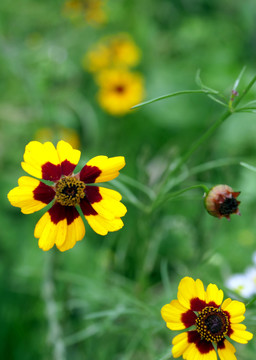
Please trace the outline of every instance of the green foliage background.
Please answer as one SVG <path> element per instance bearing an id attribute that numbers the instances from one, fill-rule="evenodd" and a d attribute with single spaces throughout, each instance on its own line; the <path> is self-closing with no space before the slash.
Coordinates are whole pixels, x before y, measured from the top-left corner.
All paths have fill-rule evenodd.
<path id="1" fill-rule="evenodd" d="M 141 49 L 143 55 L 139 70 L 145 78 L 146 98 L 150 99 L 164 94 L 187 89 L 198 89 L 195 79 L 198 68 L 204 83 L 229 97 L 235 80 L 243 66 L 247 68 L 237 91 L 241 92 L 255 74 L 256 54 L 256 8 L 254 0 L 241 1 L 221 0 L 109 0 L 107 4 L 108 23 L 100 27 L 92 27 L 85 23 L 73 23 L 62 15 L 63 1 L 46 1 L 24 0 L 17 2 L 0 0 L 0 102 L 1 240 L 0 244 L 1 304 L 0 348 L 1 358 L 23 360 L 37 359 L 162 360 L 171 358 L 171 340 L 173 333 L 167 329 L 160 315 L 160 308 L 176 296 L 178 283 L 183 276 L 199 277 L 207 284 L 212 282 L 224 289 L 225 279 L 232 273 L 241 272 L 252 263 L 251 257 L 256 247 L 255 231 L 256 173 L 238 165 L 241 160 L 256 166 L 255 136 L 256 125 L 254 113 L 236 113 L 224 123 L 201 149 L 194 154 L 176 178 L 170 179 L 175 185 L 183 176 L 185 180 L 172 188 L 178 190 L 191 185 L 203 183 L 210 187 L 220 183 L 227 183 L 240 193 L 242 217 L 233 216 L 230 222 L 209 216 L 203 206 L 202 191 L 194 190 L 165 203 L 155 212 L 145 212 L 151 205 L 150 197 L 131 181 L 131 178 L 157 192 L 164 168 L 175 162 L 204 131 L 224 112 L 224 108 L 205 95 L 186 95 L 149 105 L 121 117 L 108 116 L 98 105 L 95 95 L 97 90 L 91 76 L 82 69 L 81 58 L 91 45 L 107 34 L 128 32 Z M 53 250 L 47 253 L 40 250 L 33 236 L 33 228 L 43 212 L 26 216 L 9 204 L 6 195 L 17 183 L 18 178 L 24 174 L 20 166 L 25 145 L 34 138 L 36 130 L 49 126 L 56 132 L 61 125 L 74 130 L 80 134 L 82 156 L 80 164 L 99 154 L 111 156 L 124 155 L 127 163 L 120 177 L 109 185 L 121 192 L 128 210 L 122 230 L 102 237 L 94 233 L 86 224 L 86 238 L 64 254 Z M 254 339 L 247 346 L 237 345 L 238 360 L 251 360 L 254 356 L 256 348 Z M 246 322 L 250 331 L 255 332 L 256 307 L 251 306 Z M 256 98 L 255 86 L 246 98 L 251 101 Z M 235 296 L 226 289 L 226 296 Z"/>

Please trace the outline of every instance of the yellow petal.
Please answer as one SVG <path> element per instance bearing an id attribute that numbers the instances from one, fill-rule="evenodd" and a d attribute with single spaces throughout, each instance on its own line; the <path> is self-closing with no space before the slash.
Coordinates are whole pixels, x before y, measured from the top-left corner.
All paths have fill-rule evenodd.
<path id="1" fill-rule="evenodd" d="M 184 332 L 174 337 L 172 344 L 174 345 L 172 349 L 172 353 L 174 358 L 177 358 L 181 356 L 189 346 L 190 345 L 188 342 L 187 332 Z"/>
<path id="2" fill-rule="evenodd" d="M 214 284 L 210 284 L 207 286 L 206 293 L 206 302 L 208 303 L 213 302 L 217 305 L 218 305 L 219 307 L 223 300 L 223 291 L 218 289 L 218 287 Z"/>
<path id="3" fill-rule="evenodd" d="M 188 309 L 190 309 L 190 301 L 195 298 L 199 298 L 201 300 L 205 300 L 205 292 L 203 284 L 201 280 L 197 279 L 196 281 L 194 280 L 190 277 L 184 277 L 180 282 L 178 289 L 178 299 L 181 304 Z"/>
<path id="4" fill-rule="evenodd" d="M 82 240 L 85 234 L 85 227 L 82 219 L 80 216 L 75 219 L 74 219 L 72 223 L 67 226 L 67 232 L 66 237 L 64 243 L 60 246 L 59 247 L 57 243 L 56 244 L 59 250 L 63 252 L 72 248 L 73 248 L 77 241 L 78 241 Z"/>
<path id="5" fill-rule="evenodd" d="M 233 331 L 233 332 L 230 336 L 231 339 L 239 343 L 246 344 L 247 342 L 253 338 L 253 334 L 245 330 L 246 328 L 247 327 L 243 324 L 231 324 L 231 328 Z"/>
<path id="6" fill-rule="evenodd" d="M 221 307 L 222 310 L 227 311 L 230 315 L 230 322 L 233 323 L 237 323 L 243 320 L 244 318 L 243 314 L 245 313 L 245 306 L 242 302 L 235 300 L 234 300 L 226 302 L 224 301 Z"/>
<path id="7" fill-rule="evenodd" d="M 43 249 L 45 252 L 54 246 L 57 230 L 57 226 L 51 220 L 49 213 L 48 212 L 43 215 L 43 216 L 38 222 L 35 228 L 34 234 L 36 238 L 39 238 L 38 243 L 39 248 Z"/>
<path id="8" fill-rule="evenodd" d="M 120 198 L 121 194 L 120 196 L 116 191 L 99 187 L 99 191 L 102 197 L 101 201 L 97 202 L 91 204 L 95 211 L 100 215 L 105 218 L 109 220 L 112 220 L 118 217 L 121 217 L 125 215 L 127 211 L 126 207 L 120 202 L 115 199 Z"/>
<path id="9" fill-rule="evenodd" d="M 19 178 L 18 182 L 19 186 L 13 189 L 9 192 L 7 196 L 11 204 L 16 207 L 20 207 L 22 213 L 27 214 L 33 213 L 45 207 L 47 203 L 34 199 L 35 196 L 33 192 L 40 184 L 43 184 L 38 180 L 30 177 L 24 176 Z M 42 185 L 45 186 L 47 185 Z"/>
<path id="10" fill-rule="evenodd" d="M 111 180 L 115 178 L 119 175 L 119 170 L 123 168 L 125 165 L 125 160 L 123 156 L 120 156 L 109 158 L 106 156 L 99 156 L 92 158 L 86 165 L 90 166 L 94 166 L 98 167 L 101 172 L 99 176 L 97 177 L 95 181 L 96 183 L 101 182 L 105 182 Z"/>
<path id="11" fill-rule="evenodd" d="M 37 141 L 31 141 L 25 148 L 24 158 L 24 162 L 21 163 L 22 168 L 29 174 L 38 178 L 43 178 L 47 180 L 57 180 L 58 176 L 60 172 L 60 163 L 57 151 L 52 143 L 48 142 L 43 144 Z M 46 176 L 42 167 L 46 164 L 51 164 L 51 169 L 50 167 L 48 176 Z"/>
<path id="12" fill-rule="evenodd" d="M 224 342 L 224 346 L 223 348 L 219 348 L 218 346 L 218 354 L 220 358 L 220 360 L 237 360 L 236 356 L 234 354 L 236 351 L 235 347 L 227 340 L 225 338 Z"/>
<path id="13" fill-rule="evenodd" d="M 101 235 L 105 235 L 109 232 L 117 231 L 118 230 L 122 228 L 124 224 L 120 218 L 116 218 L 112 220 L 108 220 L 99 215 L 91 215 L 87 216 L 84 216 L 91 227 L 97 234 Z"/>

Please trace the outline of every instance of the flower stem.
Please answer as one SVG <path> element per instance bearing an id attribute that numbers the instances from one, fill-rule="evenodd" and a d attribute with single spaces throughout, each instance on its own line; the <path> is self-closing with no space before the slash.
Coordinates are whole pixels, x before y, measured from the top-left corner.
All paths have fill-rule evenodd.
<path id="1" fill-rule="evenodd" d="M 58 319 L 57 314 L 57 306 L 56 302 L 54 298 L 55 288 L 53 276 L 54 266 L 54 260 L 55 252 L 53 251 L 46 254 L 46 260 L 44 272 L 44 278 L 42 286 L 42 296 L 44 300 L 46 309 L 46 315 L 48 322 L 49 329 L 48 340 L 51 344 L 53 348 L 53 360 L 66 360 L 66 352 L 64 343 L 62 338 L 61 329 Z"/>
<path id="2" fill-rule="evenodd" d="M 207 192 L 208 194 L 209 190 L 208 187 L 202 184 L 197 184 L 199 185 L 194 185 L 174 192 L 163 195 L 160 197 L 158 197 L 157 201 L 154 203 L 150 210 L 152 211 L 153 210 L 161 205 L 176 197 L 180 195 L 185 192 L 189 191 L 193 189 L 202 188 L 206 194 Z"/>
<path id="3" fill-rule="evenodd" d="M 193 144 L 192 145 L 179 160 L 172 170 L 168 169 L 168 171 L 164 177 L 164 179 L 161 185 L 161 189 L 160 193 L 164 192 L 165 190 L 165 185 L 167 184 L 170 177 L 171 176 L 179 170 L 182 166 L 201 145 L 207 140 L 222 123 L 236 111 L 237 106 L 245 96 L 254 84 L 256 80 L 256 75 L 255 75 L 243 92 L 241 96 L 237 98 L 237 99 L 234 104 L 233 108 L 227 110 L 204 134 Z"/>

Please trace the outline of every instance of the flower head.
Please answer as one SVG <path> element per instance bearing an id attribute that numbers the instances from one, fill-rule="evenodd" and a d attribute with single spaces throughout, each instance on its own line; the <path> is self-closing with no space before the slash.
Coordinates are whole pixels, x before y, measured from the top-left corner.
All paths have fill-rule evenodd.
<path id="1" fill-rule="evenodd" d="M 209 284 L 205 292 L 202 281 L 198 279 L 196 281 L 189 277 L 184 277 L 180 282 L 178 289 L 177 300 L 174 300 L 162 307 L 161 314 L 169 329 L 174 330 L 191 329 L 180 334 L 174 337 L 172 352 L 174 359 L 183 356 L 183 359 L 190 360 L 198 359 L 203 360 L 217 360 L 216 349 L 221 360 L 237 360 L 234 354 L 236 351 L 235 347 L 230 343 L 229 338 L 239 343 L 245 344 L 252 339 L 253 334 L 247 331 L 245 325 L 240 323 L 244 320 L 245 307 L 243 303 L 229 298 L 223 301 L 223 291 L 218 289 L 215 284 Z"/>
<path id="2" fill-rule="evenodd" d="M 126 70 L 116 69 L 117 70 L 111 69 L 113 70 L 106 70 L 101 72 L 98 77 L 98 82 L 100 86 L 98 96 L 98 100 L 103 109 L 109 113 L 113 115 L 123 115 L 129 112 L 130 108 L 134 105 L 142 101 L 143 97 L 143 84 L 142 77 L 138 74 L 130 72 Z"/>
<path id="3" fill-rule="evenodd" d="M 97 186 L 93 184 L 111 180 L 117 177 L 120 169 L 126 164 L 123 156 L 109 158 L 105 156 L 97 156 L 91 159 L 78 174 L 74 174 L 74 170 L 80 159 L 80 151 L 73 149 L 71 145 L 64 141 L 59 141 L 56 148 L 51 142 L 41 143 L 37 141 L 32 141 L 25 147 L 24 160 L 21 165 L 26 172 L 35 177 L 22 176 L 18 181 L 19 186 L 11 190 L 8 194 L 8 199 L 13 206 L 20 207 L 22 213 L 27 214 L 33 213 L 43 208 L 52 202 L 51 208 L 44 214 L 35 227 L 34 236 L 39 239 L 38 246 L 44 250 L 49 250 L 55 244 L 60 251 L 64 251 L 73 247 L 77 241 L 82 240 L 85 234 L 85 229 L 83 221 L 78 212 L 77 207 L 79 206 L 87 221 L 94 231 L 101 235 L 105 235 L 109 232 L 118 230 L 124 226 L 121 217 L 125 215 L 127 209 L 120 201 L 122 197 L 119 193 L 113 190 Z"/>
<path id="4" fill-rule="evenodd" d="M 104 9 L 104 0 L 67 0 L 64 6 L 64 13 L 68 17 L 72 19 L 76 19 L 80 17 L 83 17 L 88 23 L 100 25 L 106 22 L 106 15 Z"/>
<path id="5" fill-rule="evenodd" d="M 240 215 L 240 212 L 238 208 L 240 201 L 237 200 L 238 195 L 239 197 L 240 192 L 234 192 L 230 186 L 226 185 L 217 185 L 212 188 L 206 195 L 205 200 L 205 206 L 209 214 L 216 217 L 220 218 L 225 217 L 230 220 L 230 214 L 235 214 Z"/>
<path id="6" fill-rule="evenodd" d="M 121 33 L 116 35 L 107 37 L 101 40 L 98 44 L 94 45 L 90 51 L 85 54 L 83 61 L 84 68 L 92 72 L 95 72 L 110 68 L 125 67 L 125 68 L 134 66 L 138 64 L 140 56 L 140 52 L 139 49 L 129 35 L 125 33 Z"/>

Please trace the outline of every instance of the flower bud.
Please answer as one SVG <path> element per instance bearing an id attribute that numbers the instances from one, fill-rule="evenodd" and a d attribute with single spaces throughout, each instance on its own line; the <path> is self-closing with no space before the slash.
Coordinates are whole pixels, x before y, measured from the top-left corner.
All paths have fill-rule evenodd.
<path id="1" fill-rule="evenodd" d="M 240 215 L 240 211 L 239 211 L 238 207 L 240 203 L 236 198 L 239 196 L 240 192 L 234 192 L 230 186 L 221 184 L 213 187 L 208 192 L 205 197 L 205 205 L 206 209 L 210 215 L 220 218 L 225 217 L 230 220 L 230 214 L 235 214 Z"/>

